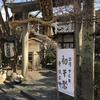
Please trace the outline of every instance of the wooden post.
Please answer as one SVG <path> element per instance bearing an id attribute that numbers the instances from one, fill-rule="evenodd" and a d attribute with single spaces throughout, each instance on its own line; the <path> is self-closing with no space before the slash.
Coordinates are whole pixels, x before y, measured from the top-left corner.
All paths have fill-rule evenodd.
<path id="1" fill-rule="evenodd" d="M 75 24 L 75 42 L 76 54 L 76 66 L 78 72 L 80 69 L 80 40 L 79 35 L 80 37 L 81 24 L 77 22 Z"/>
<path id="2" fill-rule="evenodd" d="M 17 42 L 18 41 L 14 40 L 14 48 L 15 46 L 14 55 L 14 59 L 13 64 L 14 62 L 13 67 L 13 72 L 15 72 L 16 74 L 17 68 Z"/>
<path id="3" fill-rule="evenodd" d="M 80 20 L 76 20 L 74 28 L 75 28 L 75 35 L 74 33 L 75 41 L 76 55 L 76 64 L 77 72 L 80 72 L 80 66 L 81 62 L 80 55 L 80 51 L 81 47 L 80 49 L 81 45 L 81 37 L 80 39 L 81 33 L 81 24 Z M 75 9 L 74 7 L 75 12 L 77 12 L 81 11 L 81 2 L 80 2 L 76 0 L 75 3 Z"/>
<path id="4" fill-rule="evenodd" d="M 94 46 L 95 42 L 94 41 L 94 37 L 88 36 L 95 31 L 95 25 L 93 21 L 93 17 L 95 13 L 94 12 L 94 0 L 84 0 L 84 8 L 85 14 L 83 19 L 82 28 L 82 90 L 83 100 L 94 100 L 94 88 L 93 90 L 94 82 Z"/>
<path id="5" fill-rule="evenodd" d="M 22 40 L 22 74 L 24 77 L 27 76 L 28 64 L 28 35 L 27 24 L 24 24 L 23 27 Z M 28 15 L 29 14 L 25 11 L 23 11 L 23 20 L 27 19 Z"/>
<path id="6" fill-rule="evenodd" d="M 2 51 L 0 46 L 0 68 L 2 68 Z"/>

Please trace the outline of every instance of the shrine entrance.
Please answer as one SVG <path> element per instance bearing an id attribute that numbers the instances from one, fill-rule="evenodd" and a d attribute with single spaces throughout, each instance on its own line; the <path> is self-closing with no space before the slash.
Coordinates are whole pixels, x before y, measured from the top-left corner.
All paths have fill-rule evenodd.
<path id="1" fill-rule="evenodd" d="M 40 23 L 45 26 L 45 30 L 48 27 L 52 27 L 52 24 L 58 21 L 62 22 L 66 22 L 71 21 L 71 23 L 74 23 L 75 43 L 77 64 L 76 63 L 77 68 L 77 72 L 81 73 L 82 77 L 81 80 L 82 78 L 82 99 L 85 100 L 94 100 L 94 47 L 95 49 L 94 42 L 95 44 L 94 40 L 95 40 L 94 36 L 92 36 L 90 35 L 96 31 L 94 30 L 98 30 L 99 21 L 100 17 L 99 16 L 100 14 L 97 14 L 97 7 L 99 7 L 98 9 L 100 8 L 98 4 L 99 4 L 100 1 L 98 0 L 98 2 L 94 0 L 70 0 L 48 0 L 49 1 L 43 0 L 39 0 L 39 2 L 37 1 L 23 3 L 17 4 L 7 4 L 8 7 L 10 7 L 13 13 L 17 13 L 21 12 L 23 17 L 23 19 L 19 21 L 14 21 L 9 24 L 12 26 L 19 25 L 23 25 L 23 55 L 23 64 L 22 62 L 23 70 L 22 69 L 23 73 L 24 76 L 27 71 L 28 51 L 27 44 L 28 38 L 27 23 L 31 22 L 36 21 Z M 37 11 L 35 10 L 40 10 L 41 13 L 42 11 L 42 18 L 28 18 L 28 12 L 33 11 Z M 55 32 L 56 34 L 57 27 L 55 26 L 57 25 L 53 26 L 55 28 Z M 16 11 L 16 8 L 20 8 L 18 9 Z M 36 31 L 32 32 L 35 33 L 35 32 Z M 43 32 L 46 33 L 47 33 L 48 32 Z M 44 34 L 46 35 L 48 34 Z"/>

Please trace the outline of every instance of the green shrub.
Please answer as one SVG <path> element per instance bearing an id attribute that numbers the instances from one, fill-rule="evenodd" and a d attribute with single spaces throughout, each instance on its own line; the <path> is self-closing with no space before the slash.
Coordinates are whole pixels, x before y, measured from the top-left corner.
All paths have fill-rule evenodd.
<path id="1" fill-rule="evenodd" d="M 94 96 L 96 97 L 100 96 L 100 62 L 96 62 L 94 66 Z M 77 72 L 77 85 L 79 85 L 81 89 L 82 87 L 82 73 L 81 70 L 78 74 Z"/>
<path id="2" fill-rule="evenodd" d="M 2 53 L 2 66 L 11 65 L 11 62 L 9 58 L 5 57 L 4 53 L 3 55 Z"/>
<path id="3" fill-rule="evenodd" d="M 80 71 L 81 72 L 77 72 L 77 85 L 80 85 L 78 86 L 82 87 L 82 72 Z"/>
<path id="4" fill-rule="evenodd" d="M 45 58 L 46 64 L 51 63 L 52 65 L 52 67 L 56 67 L 56 52 L 51 52 L 47 54 Z"/>
<path id="5" fill-rule="evenodd" d="M 95 83 L 94 90 L 95 95 L 94 93 L 95 96 L 100 95 L 100 63 L 98 61 L 96 64 L 95 62 L 94 71 L 94 77 L 95 75 L 94 80 L 94 85 Z"/>

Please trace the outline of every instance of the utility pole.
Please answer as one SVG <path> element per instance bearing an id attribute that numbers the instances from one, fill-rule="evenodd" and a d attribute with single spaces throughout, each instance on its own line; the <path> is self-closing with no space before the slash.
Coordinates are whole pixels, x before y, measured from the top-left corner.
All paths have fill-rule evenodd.
<path id="1" fill-rule="evenodd" d="M 83 14 L 82 29 L 82 56 L 81 54 L 82 58 L 82 92 L 83 100 L 94 100 L 94 88 L 93 90 L 94 86 L 93 88 L 94 84 L 94 46 L 95 42 L 94 41 L 94 37 L 89 35 L 95 31 L 95 25 L 93 21 L 93 20 L 95 13 L 94 0 L 84 0 L 83 5 L 83 9 L 85 12 L 84 16 Z"/>

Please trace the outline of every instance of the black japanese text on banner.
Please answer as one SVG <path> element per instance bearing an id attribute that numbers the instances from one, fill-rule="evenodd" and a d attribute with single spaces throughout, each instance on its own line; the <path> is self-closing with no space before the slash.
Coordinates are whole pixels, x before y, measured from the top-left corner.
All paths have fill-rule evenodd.
<path id="1" fill-rule="evenodd" d="M 76 76 L 75 73 L 76 73 L 75 70 L 75 50 L 73 49 L 58 49 L 57 54 L 57 81 L 58 85 L 57 83 L 58 89 L 58 91 L 71 96 L 74 97 L 75 95 L 75 83 L 76 85 L 75 76 Z"/>
<path id="2" fill-rule="evenodd" d="M 9 42 L 5 42 L 7 43 L 4 43 L 4 48 L 5 56 L 9 58 L 14 56 L 14 43 Z"/>

